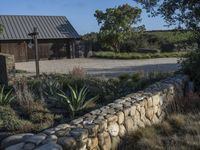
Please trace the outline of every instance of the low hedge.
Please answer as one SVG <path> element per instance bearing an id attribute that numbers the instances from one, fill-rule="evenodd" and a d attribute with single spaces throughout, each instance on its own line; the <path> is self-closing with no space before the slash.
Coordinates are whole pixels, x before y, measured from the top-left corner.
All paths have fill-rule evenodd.
<path id="1" fill-rule="evenodd" d="M 141 53 L 133 52 L 129 53 L 125 52 L 121 53 L 117 53 L 109 51 L 100 51 L 98 52 L 97 52 L 92 56 L 96 58 L 101 58 L 118 59 L 143 59 L 160 58 L 177 57 L 185 57 L 187 53 L 188 52 L 171 52 L 155 53 Z"/>

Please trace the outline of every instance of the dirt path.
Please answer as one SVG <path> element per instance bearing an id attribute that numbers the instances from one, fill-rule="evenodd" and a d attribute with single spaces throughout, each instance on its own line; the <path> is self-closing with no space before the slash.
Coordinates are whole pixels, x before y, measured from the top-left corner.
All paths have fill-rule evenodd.
<path id="1" fill-rule="evenodd" d="M 90 74 L 100 76 L 116 76 L 123 73 L 129 73 L 142 70 L 146 72 L 158 71 L 163 72 L 170 72 L 175 71 L 180 67 L 177 63 L 177 58 L 161 58 L 155 59 L 133 60 L 124 60 L 102 59 L 84 59 L 80 58 L 82 59 L 72 59 L 52 60 L 40 61 L 40 72 L 45 73 L 70 73 L 68 72 L 74 68 L 74 67 L 79 66 L 85 69 L 89 75 Z M 16 63 L 16 69 L 20 70 L 24 70 L 33 73 L 35 72 L 35 62 L 31 61 L 33 62 L 28 62 Z"/>

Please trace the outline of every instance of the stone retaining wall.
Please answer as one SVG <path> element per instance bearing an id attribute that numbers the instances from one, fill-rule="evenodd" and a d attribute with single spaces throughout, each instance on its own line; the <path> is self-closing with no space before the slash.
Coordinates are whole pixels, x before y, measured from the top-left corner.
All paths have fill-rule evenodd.
<path id="1" fill-rule="evenodd" d="M 44 131 L 38 134 L 21 134 L 12 136 L 7 138 L 2 141 L 1 145 L 2 149 L 11 150 L 33 150 L 31 149 L 40 150 L 68 150 L 72 149 L 77 150 L 105 150 L 116 149 L 121 138 L 126 134 L 134 131 L 140 128 L 154 124 L 159 123 L 163 118 L 169 109 L 169 104 L 184 97 L 185 87 L 188 81 L 188 77 L 179 75 L 178 76 L 161 81 L 150 86 L 144 90 L 139 92 L 128 95 L 120 99 L 118 99 L 104 107 L 95 110 L 75 120 L 68 124 L 61 124 L 56 127 L 44 130 Z"/>
<path id="2" fill-rule="evenodd" d="M 9 73 L 15 70 L 15 64 L 14 55 L 4 54 L 5 53 L 0 53 L 0 55 L 5 56 L 6 60 L 7 73 L 8 72 Z"/>

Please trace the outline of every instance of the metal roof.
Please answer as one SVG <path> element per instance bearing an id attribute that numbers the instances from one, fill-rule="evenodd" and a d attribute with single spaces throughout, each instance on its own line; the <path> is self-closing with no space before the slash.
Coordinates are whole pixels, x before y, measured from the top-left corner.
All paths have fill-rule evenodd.
<path id="1" fill-rule="evenodd" d="M 73 38 L 80 38 L 79 35 L 73 27 L 65 16 L 16 16 L 0 15 L 0 24 L 4 25 L 4 30 L 2 34 L 0 34 L 0 40 L 21 40 L 30 39 L 31 37 L 27 35 L 32 32 L 33 32 L 33 27 L 37 27 L 38 29 L 39 34 L 38 39 L 54 39 Z"/>

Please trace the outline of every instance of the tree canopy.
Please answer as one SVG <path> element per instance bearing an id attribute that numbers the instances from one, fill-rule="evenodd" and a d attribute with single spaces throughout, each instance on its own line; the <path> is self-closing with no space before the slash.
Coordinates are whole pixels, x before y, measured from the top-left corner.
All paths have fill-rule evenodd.
<path id="1" fill-rule="evenodd" d="M 164 18 L 168 25 L 175 25 L 180 28 L 185 28 L 195 30 L 200 30 L 200 1 L 198 0 L 133 0 L 135 1 L 143 5 L 143 6 L 147 11 L 152 13 L 154 15 L 160 15 Z"/>
<path id="2" fill-rule="evenodd" d="M 126 4 L 113 8 L 109 8 L 104 12 L 100 10 L 96 10 L 95 14 L 94 15 L 96 18 L 99 25 L 101 26 L 99 34 L 98 39 L 104 46 L 111 50 L 117 51 L 117 53 L 120 49 L 120 44 L 122 43 L 131 36 L 132 32 L 135 28 L 134 29 L 133 24 L 135 24 L 140 21 L 141 9 L 137 8 L 138 7 L 133 7 L 127 4 Z"/>

